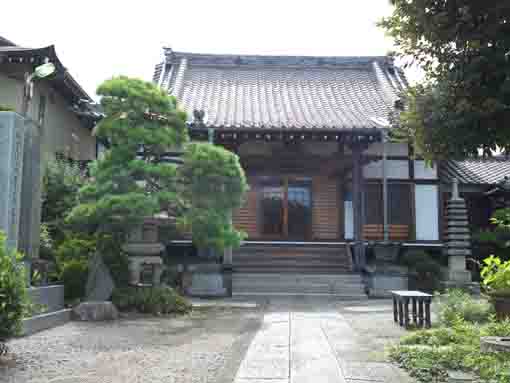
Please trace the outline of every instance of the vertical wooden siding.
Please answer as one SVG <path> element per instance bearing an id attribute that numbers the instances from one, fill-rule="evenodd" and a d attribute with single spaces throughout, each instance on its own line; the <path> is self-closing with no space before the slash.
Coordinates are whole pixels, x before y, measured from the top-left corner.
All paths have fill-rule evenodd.
<path id="1" fill-rule="evenodd" d="M 257 238 L 259 235 L 258 231 L 257 218 L 258 214 L 257 201 L 257 191 L 253 185 L 252 187 L 247 193 L 243 206 L 234 214 L 233 219 L 234 226 L 239 230 L 241 230 L 247 233 L 249 238 Z"/>
<path id="2" fill-rule="evenodd" d="M 340 208 L 339 210 L 340 199 L 339 188 L 337 180 L 324 176 L 317 176 L 313 178 L 312 192 L 313 202 L 312 210 L 313 220 L 312 229 L 314 239 L 330 240 L 339 238 L 339 220 Z"/>

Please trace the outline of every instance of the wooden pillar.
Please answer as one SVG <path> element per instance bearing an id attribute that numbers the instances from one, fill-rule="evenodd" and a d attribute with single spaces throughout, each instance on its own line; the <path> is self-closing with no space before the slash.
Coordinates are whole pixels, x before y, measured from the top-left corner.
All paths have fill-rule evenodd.
<path id="1" fill-rule="evenodd" d="M 352 148 L 353 169 L 352 173 L 353 191 L 353 203 L 354 225 L 354 236 L 355 246 L 354 250 L 355 260 L 355 266 L 356 270 L 361 271 L 365 265 L 365 251 L 363 235 L 363 183 L 362 160 L 362 146 L 356 143 Z"/>

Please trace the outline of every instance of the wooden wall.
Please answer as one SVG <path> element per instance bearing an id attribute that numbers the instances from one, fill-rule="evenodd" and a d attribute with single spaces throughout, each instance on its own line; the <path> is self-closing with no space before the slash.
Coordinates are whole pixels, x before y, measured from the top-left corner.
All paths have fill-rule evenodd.
<path id="1" fill-rule="evenodd" d="M 259 237 L 258 228 L 258 197 L 257 190 L 255 186 L 251 186 L 251 189 L 247 193 L 243 206 L 234 214 L 233 218 L 233 222 L 236 228 L 243 231 L 247 233 L 249 238 L 255 238 Z"/>
<path id="2" fill-rule="evenodd" d="M 337 178 L 330 177 L 321 175 L 312 177 L 312 234 L 311 238 L 303 238 L 300 240 L 340 240 L 343 220 L 343 202 L 341 199 L 340 186 Z M 263 235 L 261 235 L 261 213 L 258 205 L 260 189 L 256 185 L 250 184 L 251 188 L 246 197 L 244 205 L 233 215 L 233 222 L 237 229 L 242 230 L 248 234 L 249 239 L 263 239 Z M 285 238 L 270 238 L 276 240 L 285 240 Z"/>
<path id="3" fill-rule="evenodd" d="M 312 196 L 313 200 L 312 215 L 312 230 L 314 239 L 325 240 L 335 240 L 339 239 L 340 208 L 339 206 L 342 202 L 340 199 L 339 187 L 337 179 L 326 176 L 314 176 L 312 183 Z"/>

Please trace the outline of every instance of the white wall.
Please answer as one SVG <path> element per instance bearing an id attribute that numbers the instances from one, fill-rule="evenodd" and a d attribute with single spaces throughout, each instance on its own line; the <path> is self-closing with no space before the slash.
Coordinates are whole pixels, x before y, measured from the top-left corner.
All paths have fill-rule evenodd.
<path id="1" fill-rule="evenodd" d="M 409 179 L 409 161 L 405 160 L 386 160 L 386 177 L 390 179 Z M 371 162 L 363 167 L 363 172 L 364 178 L 373 178 L 378 179 L 382 178 L 382 160 L 380 160 Z"/>
<path id="2" fill-rule="evenodd" d="M 439 222 L 438 189 L 438 185 L 415 185 L 415 201 L 416 223 L 416 240 L 439 240 Z"/>
<path id="3" fill-rule="evenodd" d="M 432 164 L 431 166 L 426 165 L 425 161 L 421 160 L 415 160 L 414 163 L 414 178 L 417 179 L 437 179 L 438 177 L 436 164 Z"/>

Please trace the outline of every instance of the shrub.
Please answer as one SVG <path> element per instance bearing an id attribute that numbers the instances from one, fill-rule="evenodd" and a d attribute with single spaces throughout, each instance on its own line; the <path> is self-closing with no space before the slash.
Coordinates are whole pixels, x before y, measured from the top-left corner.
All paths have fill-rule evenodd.
<path id="1" fill-rule="evenodd" d="M 74 260 L 67 261 L 61 265 L 60 278 L 64 286 L 65 299 L 68 301 L 75 301 L 83 298 L 86 293 L 86 286 L 88 275 L 88 261 L 81 259 L 72 259 Z"/>
<path id="2" fill-rule="evenodd" d="M 479 323 L 487 322 L 493 312 L 493 306 L 488 302 L 475 299 L 468 293 L 460 289 L 451 289 L 442 294 L 436 294 L 436 305 L 439 322 L 446 326 L 451 326 L 455 321 L 459 317 L 468 322 Z"/>
<path id="3" fill-rule="evenodd" d="M 19 333 L 24 313 L 28 304 L 28 298 L 26 286 L 25 271 L 21 254 L 6 249 L 6 236 L 0 231 L 0 355 L 7 351 L 4 342 L 10 337 Z"/>
<path id="4" fill-rule="evenodd" d="M 15 107 L 8 105 L 0 104 L 0 112 L 13 112 L 15 111 Z"/>
<path id="5" fill-rule="evenodd" d="M 459 370 L 470 371 L 480 376 L 482 382 L 488 381 L 496 383 L 510 383 L 510 359 L 503 353 L 483 353 L 480 349 L 480 336 L 510 336 L 510 320 L 497 322 L 492 316 L 487 324 L 481 325 L 467 322 L 458 316 L 449 327 L 442 327 L 435 329 L 418 331 L 402 338 L 400 345 L 390 348 L 390 357 L 408 371 L 410 375 L 423 382 L 437 381 L 446 378 L 448 370 Z"/>
<path id="6" fill-rule="evenodd" d="M 114 282 L 116 287 L 124 287 L 128 286 L 129 280 L 129 263 L 128 256 L 121 248 L 122 238 L 117 238 L 116 236 L 103 234 L 99 238 L 97 242 L 97 249 L 100 253 L 104 262 L 107 267 Z"/>
<path id="7" fill-rule="evenodd" d="M 510 261 L 502 261 L 499 257 L 491 256 L 483 260 L 484 266 L 481 272 L 481 275 L 483 279 L 483 284 L 491 295 L 510 297 Z"/>
<path id="8" fill-rule="evenodd" d="M 401 263 L 409 268 L 410 274 L 415 278 L 416 288 L 419 289 L 432 292 L 439 287 L 439 284 L 441 272 L 441 265 L 431 255 L 422 251 L 418 252 L 412 251 L 414 252 L 409 252 L 402 257 Z"/>
<path id="9" fill-rule="evenodd" d="M 134 309 L 142 313 L 150 313 L 156 315 L 174 313 L 182 314 L 191 311 L 191 306 L 186 299 L 181 296 L 172 288 L 165 286 L 150 288 L 142 288 L 138 289 L 130 287 L 115 290 L 112 295 L 112 302 L 122 311 Z"/>
<path id="10" fill-rule="evenodd" d="M 59 272 L 59 278 L 64 285 L 65 299 L 69 301 L 73 301 L 83 298 L 86 293 L 86 286 L 88 274 L 88 262 L 90 257 L 95 251 L 96 244 L 94 240 L 89 238 L 79 238 L 74 237 L 70 238 L 66 238 L 57 249 L 56 256 L 57 264 Z"/>

